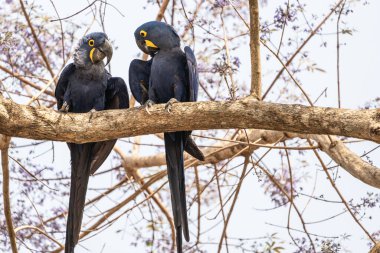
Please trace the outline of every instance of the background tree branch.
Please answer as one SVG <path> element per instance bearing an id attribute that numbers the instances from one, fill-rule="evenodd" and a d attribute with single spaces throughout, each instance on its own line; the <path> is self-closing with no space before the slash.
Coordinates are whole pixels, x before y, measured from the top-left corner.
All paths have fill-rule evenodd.
<path id="1" fill-rule="evenodd" d="M 260 33 L 259 10 L 259 5 L 258 0 L 249 0 L 250 25 L 250 44 L 251 66 L 251 94 L 255 94 L 257 98 L 261 99 L 262 88 L 261 87 L 261 67 L 260 44 Z"/>
<path id="2" fill-rule="evenodd" d="M 10 182 L 9 169 L 8 148 L 9 150 L 10 137 L 6 136 L 0 134 L 0 142 L 1 162 L 3 178 L 2 184 L 3 184 L 2 190 L 3 190 L 4 211 L 5 219 L 6 217 L 6 222 L 12 253 L 17 253 L 18 251 L 16 241 L 16 236 L 13 224 L 12 217 L 10 198 L 10 192 L 9 188 Z"/>
<path id="3" fill-rule="evenodd" d="M 239 133 L 232 141 L 225 140 L 214 143 L 215 147 L 201 149 L 207 158 L 203 162 L 193 159 L 190 155 L 185 155 L 185 164 L 190 164 L 194 166 L 209 164 L 216 164 L 220 162 L 231 158 L 236 154 L 242 151 L 247 145 L 251 145 L 251 148 L 245 152 L 241 153 L 242 156 L 249 155 L 260 146 L 255 146 L 251 143 L 264 144 L 274 144 L 280 141 L 298 138 L 306 139 L 309 138 L 317 142 L 321 150 L 325 152 L 332 160 L 356 178 L 364 183 L 380 189 L 380 169 L 364 160 L 344 145 L 342 141 L 331 135 L 332 143 L 328 137 L 324 135 L 308 135 L 266 130 L 251 129 L 244 133 Z M 134 168 L 146 168 L 165 165 L 165 153 L 161 153 L 151 156 L 131 156 L 123 158 L 125 163 Z"/>

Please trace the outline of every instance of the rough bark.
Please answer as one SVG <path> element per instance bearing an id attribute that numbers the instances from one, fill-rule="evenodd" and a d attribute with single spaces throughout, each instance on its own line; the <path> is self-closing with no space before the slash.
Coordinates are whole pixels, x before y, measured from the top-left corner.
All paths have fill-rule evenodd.
<path id="1" fill-rule="evenodd" d="M 377 243 L 371 250 L 369 253 L 380 253 L 380 243 Z"/>
<path id="2" fill-rule="evenodd" d="M 359 138 L 369 140 L 380 143 L 380 109 L 360 110 L 340 109 L 268 103 L 249 99 L 244 99 L 235 101 L 184 103 L 178 103 L 173 106 L 172 113 L 167 113 L 162 104 L 153 106 L 149 115 L 143 108 L 133 108 L 126 110 L 114 110 L 83 114 L 64 114 L 45 108 L 36 108 L 29 106 L 20 105 L 10 100 L 0 97 L 0 133 L 10 136 L 34 139 L 41 139 L 80 143 L 108 140 L 118 138 L 164 132 L 191 130 L 243 128 L 252 128 L 308 134 L 325 134 Z"/>

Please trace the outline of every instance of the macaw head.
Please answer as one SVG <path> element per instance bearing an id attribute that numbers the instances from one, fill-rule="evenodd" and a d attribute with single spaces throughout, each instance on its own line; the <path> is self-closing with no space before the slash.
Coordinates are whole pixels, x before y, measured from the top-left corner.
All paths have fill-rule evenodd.
<path id="1" fill-rule="evenodd" d="M 143 52 L 152 56 L 160 50 L 172 49 L 180 46 L 180 39 L 178 35 L 173 28 L 169 25 L 163 22 L 155 21 L 145 23 L 137 28 L 134 34 L 136 42 L 138 46 Z"/>
<path id="2" fill-rule="evenodd" d="M 79 41 L 78 45 L 75 50 L 74 55 L 74 64 L 79 67 L 84 67 L 93 65 L 102 62 L 105 57 L 107 57 L 106 65 L 109 63 L 112 57 L 113 51 L 112 45 L 110 43 L 106 34 L 101 32 L 95 32 L 89 34 L 85 36 Z"/>

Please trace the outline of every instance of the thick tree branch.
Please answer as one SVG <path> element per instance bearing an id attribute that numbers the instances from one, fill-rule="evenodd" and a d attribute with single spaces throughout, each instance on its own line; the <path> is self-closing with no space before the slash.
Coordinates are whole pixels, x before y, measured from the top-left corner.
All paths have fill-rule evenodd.
<path id="1" fill-rule="evenodd" d="M 175 104 L 170 114 L 164 110 L 164 105 L 155 105 L 151 110 L 151 116 L 142 108 L 134 108 L 126 110 L 114 110 L 83 114 L 63 114 L 49 109 L 20 105 L 10 100 L 0 97 L 0 133 L 10 136 L 34 139 L 44 139 L 69 142 L 82 143 L 163 132 L 208 129 L 252 128 L 309 134 L 324 134 L 360 138 L 380 143 L 380 109 L 358 110 L 312 107 L 297 105 L 276 104 L 247 99 L 234 101 L 214 102 L 180 103 Z"/>
<path id="2" fill-rule="evenodd" d="M 0 134 L 0 144 L 1 158 L 1 162 L 3 177 L 3 182 L 2 180 L 3 188 L 4 213 L 5 217 L 7 226 L 8 234 L 12 251 L 12 253 L 17 253 L 18 251 L 16 241 L 16 236 L 12 220 L 12 215 L 10 203 L 9 179 L 9 170 L 8 151 L 10 140 L 9 136 L 4 136 Z"/>

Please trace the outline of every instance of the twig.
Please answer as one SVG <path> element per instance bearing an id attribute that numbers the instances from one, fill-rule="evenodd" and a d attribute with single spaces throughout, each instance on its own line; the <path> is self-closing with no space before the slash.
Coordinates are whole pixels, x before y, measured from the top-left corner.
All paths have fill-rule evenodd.
<path id="1" fill-rule="evenodd" d="M 298 229 L 290 228 L 292 230 L 297 232 L 304 233 L 317 237 L 322 238 L 334 239 L 338 239 L 340 237 L 336 236 L 328 236 L 319 234 L 311 233 L 307 233 L 304 231 Z M 268 225 L 280 228 L 284 228 L 287 229 L 286 227 L 270 223 L 267 222 L 266 224 L 268 224 Z M 317 252 L 315 251 L 314 251 L 312 252 Z"/>
<path id="2" fill-rule="evenodd" d="M 185 26 L 185 28 L 182 34 L 181 33 L 181 38 L 183 38 L 191 28 L 193 36 L 193 41 L 194 39 L 194 21 L 195 21 L 200 9 L 201 9 L 202 4 L 206 2 L 207 1 L 202 0 L 199 0 L 195 9 L 192 13 L 193 13 L 191 20 L 187 15 L 186 11 L 184 7 L 183 1 L 181 0 L 182 9 L 186 19 L 187 19 L 189 24 Z"/>
<path id="3" fill-rule="evenodd" d="M 124 183 L 128 181 L 128 178 L 126 177 L 119 182 L 113 186 L 111 187 L 106 191 L 100 194 L 96 197 L 92 199 L 85 203 L 85 206 L 89 206 L 89 205 L 94 203 L 98 201 L 104 197 L 110 194 L 115 190 L 121 187 Z M 41 223 L 35 226 L 39 228 L 45 224 L 64 216 L 69 212 L 65 211 L 63 212 L 52 217 L 41 222 Z M 28 238 L 30 238 L 30 236 L 25 237 Z"/>
<path id="4" fill-rule="evenodd" d="M 223 222 L 225 225 L 226 223 L 226 219 L 224 210 L 224 206 L 222 197 L 221 192 L 219 178 L 217 167 L 216 163 L 215 165 L 214 163 L 214 174 L 217 184 L 218 193 L 220 208 L 222 214 Z M 226 248 L 227 253 L 228 251 L 228 245 L 227 232 L 225 232 L 224 235 L 222 235 L 221 240 L 223 240 L 223 237 L 224 237 Z"/>
<path id="5" fill-rule="evenodd" d="M 52 22 L 53 22 L 66 20 L 79 14 L 89 8 L 93 5 L 98 1 L 100 0 L 94 0 L 93 2 L 88 5 L 84 8 L 80 10 L 73 14 L 63 18 L 55 19 L 49 21 Z"/>
<path id="6" fill-rule="evenodd" d="M 16 159 L 11 156 L 8 155 L 9 157 L 10 158 L 15 162 L 29 175 L 36 181 L 40 182 L 43 185 L 49 189 L 53 191 L 57 191 L 57 190 L 50 187 L 42 181 L 39 179 L 34 175 L 27 169 Z"/>
<path id="7" fill-rule="evenodd" d="M 197 193 L 197 206 L 198 204 L 197 213 L 197 230 L 196 243 L 197 245 L 200 241 L 201 220 L 201 193 L 199 177 L 198 171 L 198 167 L 196 166 L 194 166 L 195 177 Z"/>
<path id="8" fill-rule="evenodd" d="M 66 63 L 65 47 L 64 38 L 65 38 L 64 33 L 63 27 L 62 20 L 60 20 L 60 16 L 53 1 L 54 0 L 50 0 L 51 3 L 57 16 L 59 20 L 61 32 L 61 37 L 62 53 L 62 59 L 63 63 L 62 64 L 62 69 Z"/>
<path id="9" fill-rule="evenodd" d="M 274 184 L 283 194 L 290 202 L 293 206 L 300 219 L 301 222 L 304 230 L 307 236 L 314 251 L 315 253 L 315 246 L 309 232 L 308 231 L 306 227 L 306 224 L 301 213 L 298 208 L 293 201 L 289 195 L 280 183 L 275 178 L 271 173 L 262 166 L 256 162 L 257 163 L 253 163 L 262 170 Z"/>
<path id="10" fill-rule="evenodd" d="M 169 0 L 164 0 L 162 3 L 158 13 L 156 17 L 156 21 L 161 21 L 162 19 L 163 17 L 164 19 L 164 14 L 166 10 L 169 3 Z"/>
<path id="11" fill-rule="evenodd" d="M 21 75 L 17 73 L 11 71 L 4 67 L 0 65 L 0 70 L 2 70 L 3 71 L 24 83 L 34 88 L 34 89 L 41 90 L 42 88 L 38 85 L 33 82 L 30 81 L 26 79 Z M 46 94 L 54 97 L 54 93 L 53 92 L 49 90 L 45 90 L 44 93 Z"/>
<path id="12" fill-rule="evenodd" d="M 230 51 L 228 42 L 227 33 L 227 28 L 226 30 L 223 14 L 224 7 L 221 10 L 220 16 L 223 30 L 224 46 L 226 54 L 226 58 L 227 68 L 228 66 L 227 72 L 229 76 L 231 82 L 231 86 L 230 91 L 231 89 L 231 99 L 234 100 L 236 99 L 236 95 L 237 87 L 234 80 L 233 75 L 233 71 L 231 61 Z M 227 83 L 227 78 L 226 81 Z"/>
<path id="13" fill-rule="evenodd" d="M 223 230 L 220 239 L 218 247 L 218 253 L 221 252 L 222 242 L 223 244 L 223 239 L 226 233 L 227 227 L 232 214 L 241 188 L 248 166 L 249 162 L 249 157 L 248 155 L 245 159 L 243 170 L 238 184 L 236 190 L 233 201 L 231 205 L 231 207 L 227 216 L 226 222 L 224 224 Z"/>
<path id="14" fill-rule="evenodd" d="M 17 227 L 14 232 L 17 233 L 22 230 L 26 229 L 30 229 L 35 230 L 44 235 L 49 239 L 61 247 L 63 247 L 63 245 L 54 238 L 39 228 L 34 226 L 26 225 L 18 227 Z"/>
<path id="15" fill-rule="evenodd" d="M 335 11 L 341 4 L 344 0 L 340 0 L 330 11 L 319 24 L 309 35 L 303 42 L 301 46 L 297 49 L 285 64 L 286 67 L 290 65 L 294 59 L 309 41 L 319 30 L 325 23 Z M 282 74 L 285 69 L 286 68 L 282 68 L 278 73 L 275 78 L 270 85 L 263 95 L 262 100 L 264 100 L 269 93 L 272 88 Z"/>
<path id="16" fill-rule="evenodd" d="M 283 25 L 282 29 L 281 36 L 277 51 L 276 55 L 279 55 L 283 40 L 285 30 L 288 16 L 289 14 L 289 4 L 290 0 L 287 1 L 287 6 L 286 15 L 283 16 Z"/>
<path id="17" fill-rule="evenodd" d="M 345 199 L 342 194 L 339 190 L 331 176 L 327 168 L 319 154 L 316 150 L 313 150 L 314 153 L 321 165 L 329 181 L 334 189 L 337 193 L 340 198 L 348 211 L 355 221 L 361 228 L 371 241 L 375 244 L 376 244 L 376 242 L 369 232 L 367 231 L 355 215 L 351 209 L 348 205 L 347 201 Z M 306 140 L 311 144 L 311 140 L 309 139 Z"/>
<path id="18" fill-rule="evenodd" d="M 162 202 L 157 196 L 153 194 L 153 190 L 152 190 L 148 187 L 146 187 L 145 191 L 149 194 L 160 209 L 168 221 L 169 224 L 171 228 L 172 241 L 173 243 L 172 247 L 174 248 L 175 236 L 175 231 L 174 224 L 173 220 L 164 204 Z M 139 172 L 138 170 L 131 168 L 128 167 L 126 159 L 126 156 L 122 150 L 117 146 L 114 146 L 114 151 L 121 157 L 123 166 L 126 169 L 127 173 L 134 177 L 135 181 L 142 187 L 145 183 L 142 176 Z"/>
<path id="19" fill-rule="evenodd" d="M 58 75 L 57 75 L 49 81 L 38 93 L 39 94 L 37 94 L 30 99 L 26 105 L 30 105 L 32 103 L 47 90 L 51 85 L 52 84 L 53 84 L 56 79 L 57 76 L 58 78 Z"/>
<path id="20" fill-rule="evenodd" d="M 337 80 L 338 98 L 338 108 L 341 108 L 341 98 L 340 79 L 340 34 L 339 29 L 341 16 L 345 6 L 346 2 L 346 0 L 344 0 L 337 19 L 337 45 L 336 43 L 337 51 Z"/>
<path id="21" fill-rule="evenodd" d="M 290 188 L 290 202 L 293 202 L 294 200 L 294 193 L 293 182 L 293 178 L 292 169 L 290 161 L 289 153 L 287 149 L 285 149 L 285 152 L 288 165 L 289 172 Z M 288 218 L 287 227 L 288 233 L 294 244 L 298 247 L 299 247 L 296 241 L 293 237 L 290 231 L 291 231 L 290 228 L 291 213 L 292 207 L 294 205 L 289 205 Z M 284 147 L 286 147 L 286 143 L 284 140 L 283 145 L 284 143 Z M 289 5 L 289 0 L 288 3 Z"/>
<path id="22" fill-rule="evenodd" d="M 287 65 L 282 62 L 282 61 L 276 53 L 263 41 L 261 39 L 261 42 L 264 46 L 266 48 L 276 57 L 283 67 L 283 68 L 289 75 L 296 85 L 301 91 L 307 100 L 310 105 L 313 106 L 313 103 L 310 98 L 302 87 L 300 83 L 296 80 L 294 76 L 289 70 L 287 67 Z"/>
<path id="23" fill-rule="evenodd" d="M 176 0 L 174 0 L 172 1 L 171 14 L 171 26 L 175 25 L 174 24 L 175 10 Z"/>

